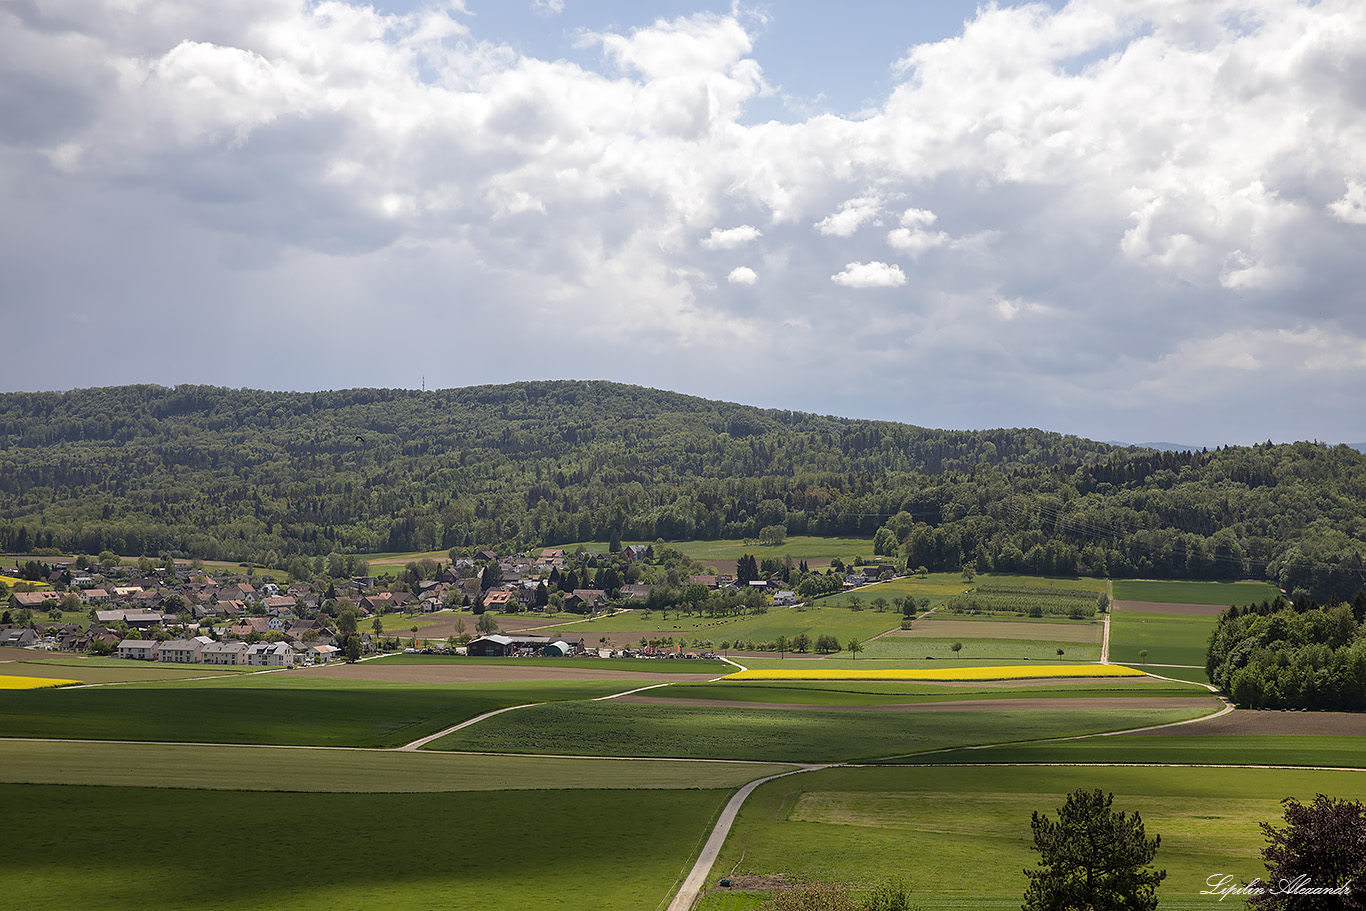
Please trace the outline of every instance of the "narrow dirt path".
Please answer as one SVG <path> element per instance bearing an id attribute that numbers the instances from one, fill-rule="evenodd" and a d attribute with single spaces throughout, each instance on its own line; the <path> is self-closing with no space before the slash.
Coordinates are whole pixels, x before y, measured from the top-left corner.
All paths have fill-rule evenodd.
<path id="1" fill-rule="evenodd" d="M 719 853 L 745 800 L 761 785 L 778 778 L 831 767 L 838 764 L 809 765 L 799 769 L 759 778 L 740 788 L 726 804 L 690 872 L 668 906 L 667 911 L 689 911 L 703 888 Z"/>

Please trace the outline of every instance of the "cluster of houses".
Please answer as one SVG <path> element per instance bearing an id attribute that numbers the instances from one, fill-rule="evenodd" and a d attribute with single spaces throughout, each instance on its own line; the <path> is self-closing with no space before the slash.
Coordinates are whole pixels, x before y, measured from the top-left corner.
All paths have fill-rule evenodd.
<path id="1" fill-rule="evenodd" d="M 341 656 L 336 635 L 326 614 L 316 613 L 324 597 L 307 584 L 282 585 L 238 576 L 215 580 L 184 565 L 138 578 L 112 574 L 105 576 L 77 570 L 59 561 L 53 565 L 53 584 L 70 579 L 65 591 L 18 591 L 11 594 L 7 605 L 11 613 L 31 610 L 38 623 L 0 625 L 0 646 L 82 651 L 100 648 L 119 658 L 174 663 L 289 667 L 331 661 Z M 42 615 L 56 600 L 69 609 L 73 594 L 90 614 L 90 624 L 42 623 Z M 338 583 L 337 589 L 355 597 L 375 580 L 353 579 Z M 410 600 L 408 593 L 388 593 L 377 601 L 392 601 L 394 609 Z M 182 638 L 166 638 L 165 631 L 178 630 Z M 15 575 L 14 568 L 0 568 L 0 575 Z"/>
<path id="2" fill-rule="evenodd" d="M 0 645 L 73 651 L 102 650 L 122 658 L 172 663 L 284 666 L 319 663 L 340 658 L 339 640 L 326 615 L 318 612 L 325 595 L 307 583 L 284 584 L 247 576 L 211 578 L 185 562 L 139 574 L 123 569 L 103 573 L 97 564 L 85 569 L 60 561 L 51 563 L 51 582 L 66 591 L 18 591 L 9 598 L 10 609 L 31 610 L 38 620 L 54 600 L 75 596 L 91 614 L 90 625 L 66 623 L 0 625 Z M 333 595 L 347 599 L 359 618 L 411 609 L 434 611 L 454 601 L 470 605 L 480 598 L 487 611 L 536 610 L 537 591 L 552 570 L 567 571 L 578 561 L 561 549 L 549 548 L 536 557 L 521 554 L 500 558 L 490 550 L 438 567 L 432 578 L 416 582 L 409 590 L 378 591 L 373 576 L 332 581 Z M 585 613 L 606 606 L 607 594 L 597 589 L 577 589 L 563 594 L 564 607 Z M 496 638 L 470 646 L 517 654 L 560 649 L 556 642 L 499 643 Z M 687 581 L 717 590 L 740 587 L 733 575 L 693 575 Z M 762 579 L 747 584 L 770 593 L 776 606 L 796 604 L 797 595 Z M 619 592 L 624 599 L 644 599 L 649 596 L 652 585 L 627 584 Z M 647 545 L 628 545 L 621 554 L 629 562 L 651 558 Z M 480 572 L 492 564 L 500 575 L 486 591 Z M 15 567 L 0 567 L 0 575 L 18 575 Z M 166 632 L 177 632 L 180 638 L 166 639 Z M 361 633 L 367 649 L 370 636 Z M 564 646 L 572 654 L 574 643 Z"/>

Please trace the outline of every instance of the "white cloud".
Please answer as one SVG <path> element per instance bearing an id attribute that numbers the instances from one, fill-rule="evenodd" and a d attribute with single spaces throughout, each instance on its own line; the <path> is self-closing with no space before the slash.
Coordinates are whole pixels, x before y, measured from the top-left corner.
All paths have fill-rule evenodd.
<path id="1" fill-rule="evenodd" d="M 843 203 L 838 211 L 817 222 L 814 226 L 822 235 L 840 237 L 851 237 L 860 226 L 875 219 L 879 214 L 881 207 L 881 199 L 875 195 L 852 198 Z"/>
<path id="2" fill-rule="evenodd" d="M 546 15 L 558 15 L 564 12 L 565 5 L 564 0 L 532 0 L 531 7 L 534 11 Z"/>
<path id="3" fill-rule="evenodd" d="M 762 231 L 750 225 L 741 225 L 731 229 L 712 228 L 708 237 L 702 239 L 699 243 L 705 250 L 734 250 L 746 245 L 762 236 Z"/>
<path id="4" fill-rule="evenodd" d="M 111 311 L 174 317 L 189 333 L 268 301 L 301 342 L 318 313 L 307 279 L 326 272 L 362 324 L 367 308 L 441 332 L 543 325 L 611 364 L 639 357 L 635 378 L 656 385 L 698 373 L 676 347 L 716 350 L 709 375 L 743 381 L 745 365 L 725 361 L 724 345 L 786 323 L 861 366 L 849 388 L 877 389 L 894 409 L 927 373 L 905 372 L 898 345 L 964 391 L 943 414 L 887 414 L 948 424 L 991 401 L 1001 422 L 1064 425 L 1114 399 L 1144 409 L 1120 363 L 1166 389 L 1190 388 L 1193 375 L 1258 377 L 1268 413 L 1298 422 L 1346 420 L 1353 408 L 1318 409 L 1309 373 L 1352 403 L 1366 327 L 1359 225 L 1366 224 L 1366 5 L 1350 0 L 1073 1 L 1062 7 L 985 5 L 958 36 L 908 51 L 893 89 L 857 119 L 812 110 L 782 123 L 748 115 L 769 89 L 761 64 L 767 49 L 741 13 L 692 15 L 586 36 L 582 62 L 540 59 L 490 41 L 461 5 L 392 16 L 360 3 L 239 0 L 232 16 L 177 0 L 118 3 L 0 4 L 0 274 L 7 275 L 6 315 L 62 312 L 69 300 L 110 300 Z M 198 315 L 143 281 L 166 257 L 138 237 L 176 240 L 183 287 L 245 288 Z M 792 407 L 843 410 L 827 385 L 779 366 L 772 382 Z M 743 249 L 750 293 L 720 295 L 716 252 Z M 874 262 L 858 231 L 876 226 L 902 266 Z M 117 363 L 89 362 L 68 383 L 122 382 Z M 148 381 L 194 379 L 201 364 L 188 355 Z M 916 282 L 899 295 L 853 294 L 853 289 L 903 286 L 912 261 Z M 276 385 L 268 365 L 223 383 Z M 569 30 L 576 4 L 537 0 Z M 1241 414 L 1231 382 L 1209 413 Z M 11 363 L 12 375 L 41 375 L 33 359 Z M 1288 350 L 1299 370 L 1276 371 Z M 402 378 L 344 377 L 351 384 Z"/>
<path id="5" fill-rule="evenodd" d="M 727 280 L 733 284 L 753 285 L 757 280 L 757 274 L 752 268 L 741 266 L 732 270 L 728 275 Z"/>
<path id="6" fill-rule="evenodd" d="M 848 263 L 843 271 L 831 276 L 831 280 L 838 285 L 853 288 L 896 287 L 905 284 L 906 276 L 898 265 L 875 261 L 865 263 L 855 262 Z"/>
<path id="7" fill-rule="evenodd" d="M 1344 223 L 1358 225 L 1366 225 L 1366 181 L 1360 181 L 1349 179 L 1347 183 L 1347 190 L 1343 197 L 1329 204 L 1327 208 L 1335 218 Z"/>
<path id="8" fill-rule="evenodd" d="M 918 228 L 927 227 L 937 221 L 937 216 L 934 212 L 924 209 L 910 208 L 904 211 L 900 219 L 900 224 L 906 228 Z"/>
<path id="9" fill-rule="evenodd" d="M 948 240 L 948 236 L 943 232 L 928 232 L 906 228 L 897 228 L 888 233 L 887 242 L 893 247 L 909 254 L 914 258 L 926 251 L 942 245 Z"/>

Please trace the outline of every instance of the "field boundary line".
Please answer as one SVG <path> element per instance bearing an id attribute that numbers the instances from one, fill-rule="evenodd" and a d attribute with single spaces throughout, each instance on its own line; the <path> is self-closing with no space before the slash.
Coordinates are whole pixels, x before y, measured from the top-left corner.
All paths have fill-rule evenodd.
<path id="1" fill-rule="evenodd" d="M 548 704 L 543 702 L 511 706 L 505 707 L 481 714 L 458 724 L 406 744 L 388 749 L 399 752 L 411 752 L 418 751 L 424 746 L 440 738 L 495 716 L 508 712 Z"/>
<path id="2" fill-rule="evenodd" d="M 644 691 L 673 685 L 674 681 L 669 681 L 640 687 L 630 690 L 598 697 L 594 697 L 589 701 L 605 701 L 635 694 Z"/>

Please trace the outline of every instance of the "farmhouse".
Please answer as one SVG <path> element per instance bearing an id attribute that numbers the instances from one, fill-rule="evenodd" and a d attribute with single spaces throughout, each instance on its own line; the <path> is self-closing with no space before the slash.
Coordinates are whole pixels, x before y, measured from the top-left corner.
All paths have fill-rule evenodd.
<path id="1" fill-rule="evenodd" d="M 56 595 L 51 592 L 14 592 L 9 599 L 12 607 L 20 609 L 27 608 L 37 610 L 48 600 L 56 600 Z"/>
<path id="2" fill-rule="evenodd" d="M 0 630 L 0 646 L 25 648 L 36 644 L 38 638 L 36 633 L 31 629 L 19 627 Z"/>
<path id="3" fill-rule="evenodd" d="M 606 603 L 606 593 L 602 591 L 593 589 L 576 589 L 568 596 L 564 598 L 565 609 L 574 610 L 581 606 L 590 609 L 594 609 Z"/>
<path id="4" fill-rule="evenodd" d="M 160 624 L 165 619 L 163 614 L 157 611 L 137 609 L 113 609 L 111 610 L 97 610 L 95 618 L 98 623 L 106 625 L 122 621 L 131 627 L 143 629 Z"/>
<path id="5" fill-rule="evenodd" d="M 467 648 L 467 655 L 482 657 L 505 657 L 521 655 L 551 654 L 561 656 L 582 650 L 583 646 L 582 638 L 573 643 L 542 636 L 520 636 L 501 634 L 494 634 L 476 639 L 470 642 Z"/>

